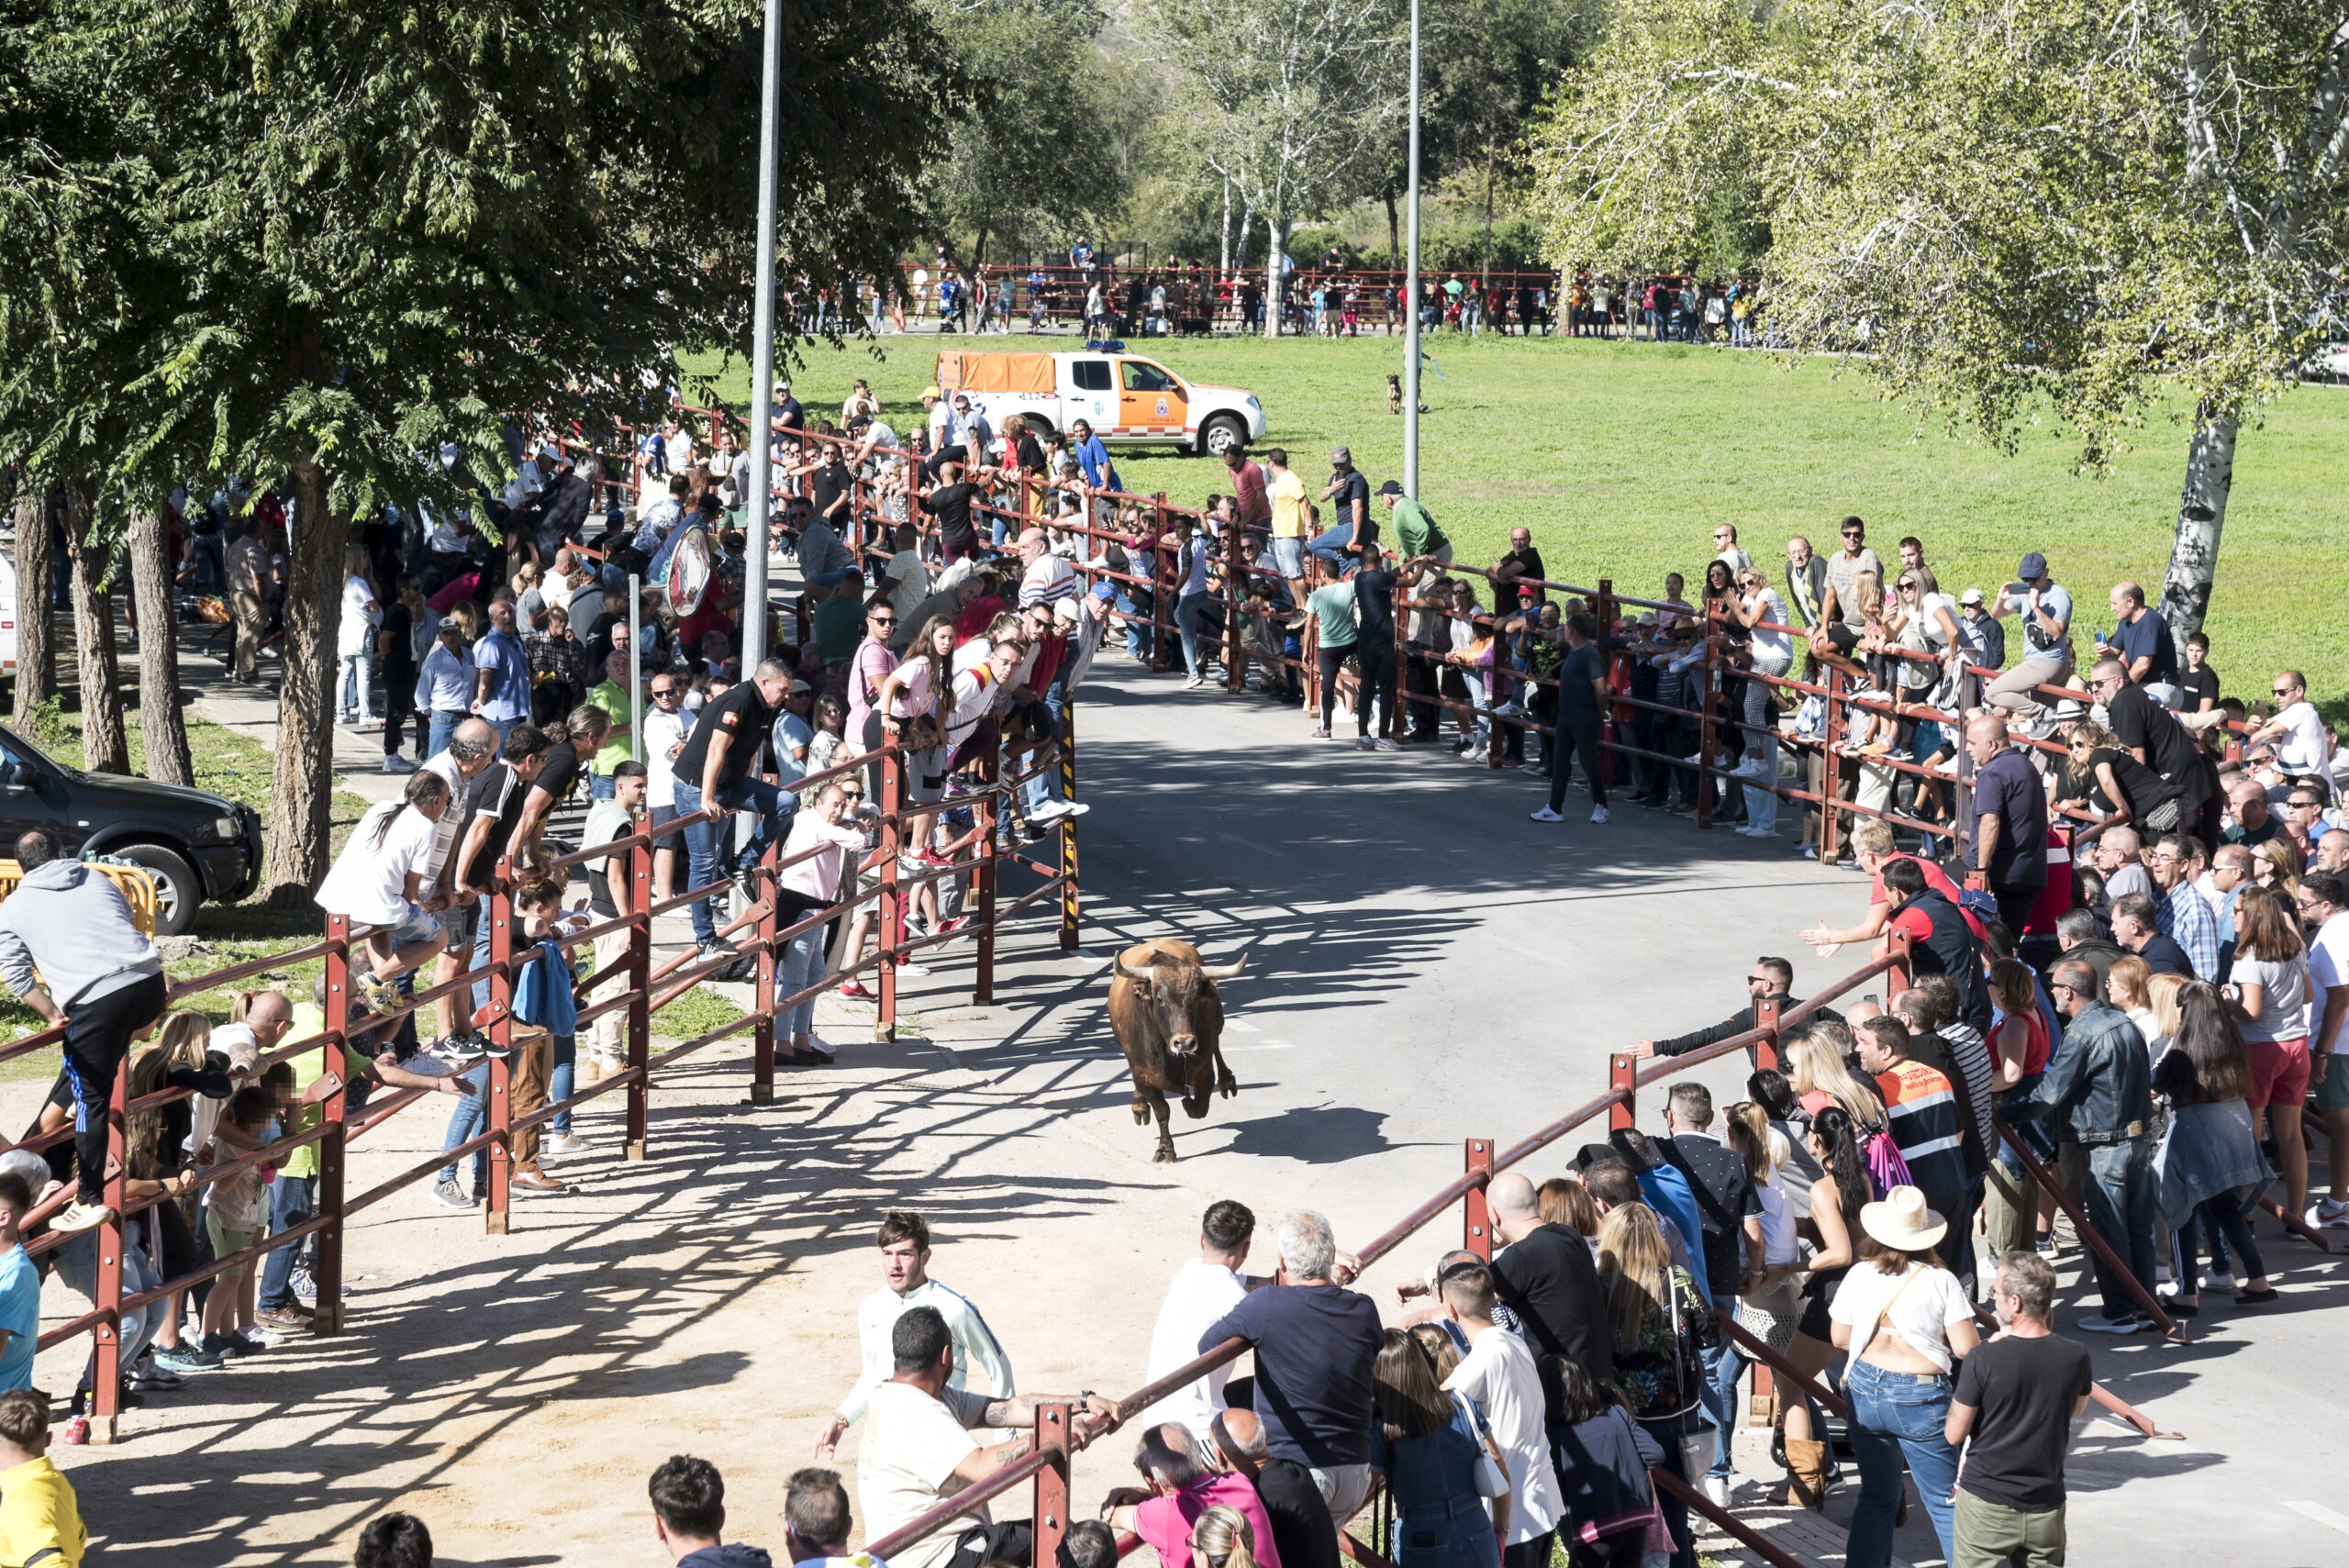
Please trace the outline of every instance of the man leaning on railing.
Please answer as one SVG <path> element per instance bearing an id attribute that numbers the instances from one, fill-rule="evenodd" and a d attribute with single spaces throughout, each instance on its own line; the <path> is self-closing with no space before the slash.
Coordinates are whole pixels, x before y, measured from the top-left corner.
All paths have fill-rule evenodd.
<path id="1" fill-rule="evenodd" d="M 1115 1420 L 1116 1401 L 1092 1394 L 999 1398 L 950 1386 L 955 1362 L 952 1340 L 943 1318 L 934 1307 L 918 1307 L 899 1317 L 892 1332 L 894 1375 L 872 1392 L 869 1425 L 860 1458 L 859 1487 L 869 1539 L 880 1540 L 968 1487 L 978 1485 L 1034 1450 L 1033 1432 L 991 1449 L 981 1445 L 973 1429 L 1035 1427 L 1039 1407 L 1051 1403 L 1075 1406 L 1087 1419 Z M 1031 1564 L 1035 1540 L 1030 1520 L 994 1522 L 984 1505 L 968 1517 L 975 1523 L 934 1533 L 890 1553 L 894 1568 L 982 1568 L 983 1563 Z"/>
<path id="2" fill-rule="evenodd" d="M 76 1101 L 75 1146 L 79 1176 L 78 1199 L 50 1221 L 57 1232 L 81 1231 L 115 1217 L 105 1202 L 109 1101 L 133 1036 L 161 1018 L 168 999 L 161 953 L 135 924 L 125 895 L 102 872 L 78 860 L 66 860 L 52 830 L 38 827 L 20 835 L 14 849 L 24 877 L 0 907 L 0 980 L 52 1025 L 64 1023 L 63 1060 Z"/>

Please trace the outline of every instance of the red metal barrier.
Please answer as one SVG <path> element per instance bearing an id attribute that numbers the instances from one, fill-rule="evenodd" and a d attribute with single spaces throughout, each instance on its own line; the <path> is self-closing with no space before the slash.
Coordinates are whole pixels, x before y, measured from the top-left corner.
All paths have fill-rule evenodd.
<path id="1" fill-rule="evenodd" d="M 96 1349 L 90 1439 L 103 1444 L 118 1436 L 120 1318 L 277 1249 L 317 1236 L 315 1333 L 343 1329 L 343 1245 L 351 1217 L 483 1149 L 490 1155 L 484 1229 L 502 1235 L 510 1224 L 515 1136 L 608 1093 L 626 1090 L 624 1159 L 645 1158 L 652 1073 L 722 1039 L 753 1030 L 752 1099 L 773 1098 L 774 1013 L 875 967 L 881 979 L 876 1036 L 889 1039 L 896 1026 L 896 968 L 907 952 L 966 936 L 974 939 L 974 998 L 989 998 L 999 925 L 1039 898 L 1059 892 L 1063 943 L 1073 945 L 1076 915 L 1074 848 L 1063 843 L 1056 867 L 1039 857 L 1012 856 L 1038 874 L 1039 884 L 999 908 L 993 822 L 996 801 L 1023 780 L 985 780 L 967 795 L 987 830 L 977 856 L 911 879 L 975 878 L 971 926 L 906 943 L 898 933 L 897 851 L 907 809 L 902 753 L 895 743 L 800 780 L 803 790 L 857 774 L 877 760 L 882 778 L 875 884 L 862 891 L 847 883 L 834 904 L 779 930 L 774 892 L 778 873 L 805 857 L 842 851 L 824 844 L 785 860 L 772 844 L 758 870 L 759 902 L 728 929 L 748 931 L 721 959 L 695 962 L 689 953 L 655 969 L 651 958 L 651 915 L 728 887 L 724 882 L 665 902 L 651 897 L 653 841 L 730 814 L 713 809 L 653 827 L 641 817 L 630 837 L 546 861 L 539 869 L 551 873 L 625 853 L 629 914 L 589 927 L 573 943 L 626 930 L 625 990 L 606 995 L 601 973 L 580 984 L 579 1024 L 626 1009 L 627 1068 L 563 1099 L 515 1113 L 512 1062 L 494 1056 L 487 1062 L 486 1128 L 481 1134 L 354 1198 L 346 1193 L 348 1145 L 411 1105 L 439 1097 L 413 1088 L 391 1092 L 357 1115 L 345 1092 L 351 1031 L 383 1040 L 404 1016 L 485 981 L 491 997 L 483 1018 L 495 1047 L 514 1045 L 513 982 L 529 950 L 517 953 L 512 868 L 501 862 L 496 886 L 481 900 L 490 946 L 484 965 L 416 993 L 388 1015 L 352 1015 L 351 962 L 372 931 L 330 916 L 325 940 L 172 983 L 173 1002 L 314 957 L 326 962 L 324 1029 L 265 1054 L 261 1069 L 313 1051 L 321 1054 L 318 1124 L 197 1173 L 199 1186 L 273 1162 L 307 1144 L 318 1145 L 319 1173 L 316 1218 L 150 1290 L 125 1296 L 126 1229 L 163 1196 L 127 1197 L 127 1120 L 192 1095 L 176 1087 L 130 1100 L 128 1062 L 118 1073 L 107 1116 L 110 1153 L 106 1202 L 117 1217 L 98 1227 L 94 1309 L 40 1336 L 41 1350 L 89 1333 Z M 711 972 L 746 954 L 756 959 L 755 1006 L 740 1019 L 651 1057 L 651 1014 Z M 791 995 L 778 995 L 776 966 L 789 937 L 852 913 L 871 900 L 885 911 L 873 952 Z M 0 1062 L 57 1044 L 64 1033 L 60 1025 L 0 1048 Z M 28 1224 L 56 1212 L 72 1195 L 61 1188 L 27 1217 Z M 69 1239 L 54 1232 L 31 1240 L 28 1251 L 50 1251 Z M 70 1128 L 16 1146 L 44 1149 L 72 1136 Z M 1049 757 L 1041 764 L 1073 776 L 1073 762 Z"/>

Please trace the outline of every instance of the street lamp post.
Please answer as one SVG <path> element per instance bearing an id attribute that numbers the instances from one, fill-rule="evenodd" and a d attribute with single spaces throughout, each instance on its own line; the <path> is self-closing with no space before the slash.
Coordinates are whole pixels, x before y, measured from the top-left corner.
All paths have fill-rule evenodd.
<path id="1" fill-rule="evenodd" d="M 763 44 L 759 199 L 751 431 L 751 473 L 744 582 L 742 678 L 748 680 L 768 652 L 766 625 L 773 434 L 777 151 L 782 28 L 778 0 L 766 0 Z"/>
<path id="2" fill-rule="evenodd" d="M 1411 0 L 1410 25 L 1408 152 L 1408 254 L 1406 272 L 1407 362 L 1404 376 L 1405 445 L 1402 485 L 1407 495 L 1416 500 L 1419 494 L 1419 450 L 1420 389 L 1419 176 L 1420 172 L 1420 0 Z"/>

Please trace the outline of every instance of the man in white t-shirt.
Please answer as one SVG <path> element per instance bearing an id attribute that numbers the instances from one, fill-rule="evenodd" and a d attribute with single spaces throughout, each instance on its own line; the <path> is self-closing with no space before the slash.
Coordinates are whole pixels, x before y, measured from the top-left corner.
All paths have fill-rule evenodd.
<path id="1" fill-rule="evenodd" d="M 896 1320 L 917 1307 L 928 1307 L 947 1325 L 955 1352 L 951 1382 L 958 1393 L 975 1366 L 999 1398 L 1014 1393 L 1013 1373 L 1008 1358 L 975 1306 L 959 1293 L 931 1279 L 926 1273 L 931 1251 L 929 1224 L 919 1214 L 894 1209 L 885 1214 L 877 1237 L 885 1274 L 884 1285 L 860 1304 L 859 1322 L 862 1360 L 860 1376 L 815 1444 L 814 1457 L 829 1461 L 848 1427 L 865 1413 L 872 1395 L 890 1374 L 892 1335 Z"/>
<path id="2" fill-rule="evenodd" d="M 1041 1404 L 1069 1404 L 1085 1418 L 1111 1417 L 1116 1402 L 1097 1396 L 1052 1396 L 998 1398 L 952 1387 L 956 1350 L 945 1320 L 933 1307 L 913 1307 L 898 1318 L 891 1329 L 892 1376 L 871 1392 L 868 1427 L 859 1462 L 859 1490 L 868 1540 L 881 1540 L 970 1485 L 981 1484 L 1032 1450 L 1033 1432 L 992 1448 L 983 1446 L 974 1429 L 1034 1427 Z M 1033 1554 L 1033 1530 L 1028 1520 L 996 1524 L 982 1507 L 962 1530 L 943 1529 L 895 1552 L 890 1561 L 898 1568 L 976 1568 L 988 1563 L 1030 1564 Z"/>
<path id="3" fill-rule="evenodd" d="M 463 830 L 470 824 L 475 792 L 495 758 L 499 737 L 494 726 L 474 717 L 456 726 L 446 750 L 425 761 L 421 770 L 438 774 L 451 786 L 451 803 L 437 823 L 429 862 L 434 869 L 430 880 L 418 889 L 428 899 L 446 891 L 454 900 L 438 912 L 448 946 L 437 962 L 432 984 L 441 986 L 464 973 L 464 957 L 470 953 L 478 895 L 462 886 L 453 863 Z M 440 1039 L 455 1035 L 456 997 L 453 993 L 436 999 L 435 1007 Z"/>
<path id="4" fill-rule="evenodd" d="M 1512 1484 L 1508 1512 L 1508 1539 L 1503 1549 L 1503 1568 L 1547 1568 L 1555 1528 L 1565 1510 L 1545 1435 L 1545 1401 L 1534 1359 L 1523 1340 L 1492 1321 L 1497 1295 L 1489 1268 L 1479 1262 L 1455 1266 L 1442 1275 L 1438 1287 L 1446 1318 L 1469 1338 L 1469 1350 L 1442 1387 L 1467 1398 L 1482 1412 L 1507 1462 Z"/>
<path id="5" fill-rule="evenodd" d="M 2349 1146 L 2349 882 L 2327 872 L 2305 876 L 2299 894 L 2299 915 L 2310 931 L 2308 985 L 2311 1072 L 2317 1109 L 2332 1151 L 2332 1193 L 2311 1207 L 2306 1218 L 2310 1225 L 2349 1229 L 2349 1160 L 2338 1152 Z"/>
<path id="6" fill-rule="evenodd" d="M 1241 1274 L 1252 1236 L 1254 1215 L 1245 1207 L 1230 1199 L 1213 1203 L 1202 1218 L 1198 1257 L 1175 1272 L 1152 1332 L 1145 1381 L 1152 1384 L 1197 1358 L 1199 1339 L 1208 1327 L 1223 1318 L 1251 1290 L 1270 1283 L 1270 1279 Z M 1181 1422 L 1204 1442 L 1212 1440 L 1210 1423 L 1221 1407 L 1230 1368 L 1228 1362 L 1167 1396 L 1142 1413 L 1144 1425 Z"/>
<path id="7" fill-rule="evenodd" d="M 2330 748 L 2326 729 L 2315 707 L 2308 699 L 2303 673 L 2288 670 L 2277 676 L 2271 691 L 2278 705 L 2277 715 L 2244 738 L 2245 750 L 2274 741 L 2277 762 L 2286 777 L 2310 775 L 2330 782 L 2328 764 Z"/>

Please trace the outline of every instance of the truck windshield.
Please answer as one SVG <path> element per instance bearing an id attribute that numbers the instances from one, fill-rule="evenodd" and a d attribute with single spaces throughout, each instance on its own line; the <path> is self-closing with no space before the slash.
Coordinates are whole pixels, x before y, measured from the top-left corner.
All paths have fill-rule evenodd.
<path id="1" fill-rule="evenodd" d="M 1120 361 L 1124 390 L 1130 392 L 1156 392 L 1179 390 L 1181 384 L 1167 373 L 1149 361 L 1128 360 Z"/>

